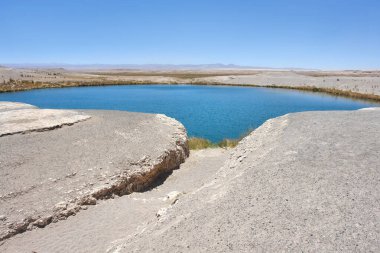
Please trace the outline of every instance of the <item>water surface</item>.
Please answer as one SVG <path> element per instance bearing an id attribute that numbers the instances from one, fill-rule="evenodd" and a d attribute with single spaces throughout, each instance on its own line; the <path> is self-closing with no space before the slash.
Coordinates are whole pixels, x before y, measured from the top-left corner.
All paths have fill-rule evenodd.
<path id="1" fill-rule="evenodd" d="M 292 90 L 244 87 L 218 86 L 168 85 L 136 85 L 132 86 L 114 86 L 80 87 L 52 89 L 44 89 L 10 93 L 0 93 L 0 101 L 12 101 L 28 103 L 43 108 L 76 109 L 93 109 L 122 110 L 138 112 L 157 113 L 165 114 L 178 120 L 184 124 L 188 131 L 189 136 L 203 137 L 215 142 L 227 138 L 237 138 L 249 130 L 256 128 L 268 119 L 293 112 L 320 110 L 353 110 L 378 105 L 367 102 L 358 101 L 316 93 L 309 93 Z"/>

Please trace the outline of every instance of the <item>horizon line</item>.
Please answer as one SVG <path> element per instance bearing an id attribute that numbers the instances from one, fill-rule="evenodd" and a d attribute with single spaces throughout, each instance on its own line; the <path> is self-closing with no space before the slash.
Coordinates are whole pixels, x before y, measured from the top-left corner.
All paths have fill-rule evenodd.
<path id="1" fill-rule="evenodd" d="M 230 69 L 237 69 L 278 70 L 320 71 L 379 71 L 380 68 L 350 69 L 341 69 L 339 68 L 335 69 L 331 68 L 327 69 L 316 68 L 298 67 L 272 67 L 260 66 L 242 65 L 230 63 L 229 64 L 219 63 L 203 63 L 199 64 L 185 63 L 181 64 L 161 63 L 146 63 L 142 64 L 126 63 L 63 63 L 0 63 L 0 67 L 23 68 L 37 67 L 58 68 L 86 68 L 104 67 L 109 68 L 125 68 L 127 67 L 131 68 L 133 67 L 138 69 L 139 67 L 143 69 L 154 69 L 154 67 L 158 68 L 162 70 L 166 67 L 175 69 L 186 68 L 190 70 L 199 68 L 208 69 L 221 69 L 225 68 Z"/>

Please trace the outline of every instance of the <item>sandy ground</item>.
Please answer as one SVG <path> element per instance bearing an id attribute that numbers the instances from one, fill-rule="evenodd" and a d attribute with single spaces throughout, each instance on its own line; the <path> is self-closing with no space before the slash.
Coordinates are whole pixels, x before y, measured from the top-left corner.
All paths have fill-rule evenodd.
<path id="1" fill-rule="evenodd" d="M 182 166 L 166 178 L 162 178 L 160 184 L 149 191 L 142 193 L 134 193 L 113 199 L 103 201 L 74 216 L 70 217 L 66 220 L 49 226 L 43 229 L 38 229 L 18 235 L 6 241 L 0 248 L 0 252 L 30 252 L 34 251 L 39 253 L 46 252 L 106 252 L 128 236 L 132 236 L 137 231 L 142 230 L 152 223 L 160 222 L 161 217 L 167 210 L 173 208 L 184 196 L 193 194 L 211 180 L 217 171 L 228 157 L 230 151 L 222 149 L 207 149 L 209 150 L 192 151 L 190 156 Z"/>
<path id="2" fill-rule="evenodd" d="M 305 71 L 245 69 L 227 69 L 183 70 L 163 70 L 159 71 L 151 70 L 107 69 L 103 70 L 92 70 L 38 69 L 28 69 L 8 68 L 0 67 L 0 90 L 4 91 L 42 87 L 50 87 L 73 86 L 80 84 L 93 85 L 108 84 L 139 83 L 152 83 L 175 84 L 180 83 L 241 85 L 278 86 L 331 88 L 346 91 L 356 92 L 362 94 L 370 94 L 380 96 L 380 71 Z"/>
<path id="3" fill-rule="evenodd" d="M 185 129 L 179 122 L 162 115 L 123 112 L 117 111 L 91 111 L 79 112 L 69 111 L 74 118 L 78 115 L 91 115 L 88 119 L 70 126 L 65 126 L 68 111 L 49 110 L 49 116 L 55 115 L 54 122 L 64 119 L 61 127 L 49 131 L 37 132 L 27 132 L 0 137 L 0 239 L 4 239 L 15 234 L 63 220 L 96 203 L 98 199 L 112 198 L 116 195 L 121 195 L 148 187 L 156 178 L 160 174 L 168 172 L 178 167 L 184 160 L 187 154 L 187 138 Z M 46 119 L 46 111 L 37 109 L 21 109 L 13 111 L 12 123 L 16 118 L 21 122 L 35 126 L 39 124 L 42 129 L 46 130 L 46 125 L 50 126 L 51 121 L 36 120 L 35 116 L 40 112 L 40 117 Z M 0 112 L 0 119 L 2 114 L 8 112 Z"/>

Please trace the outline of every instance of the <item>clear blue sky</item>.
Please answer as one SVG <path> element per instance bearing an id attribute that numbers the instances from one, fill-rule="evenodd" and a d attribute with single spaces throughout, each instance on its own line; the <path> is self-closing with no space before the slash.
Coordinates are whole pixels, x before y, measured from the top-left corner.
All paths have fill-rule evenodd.
<path id="1" fill-rule="evenodd" d="M 44 63 L 99 64 L 195 64 L 218 63 L 273 67 L 295 67 L 333 69 L 380 69 L 380 0 L 374 0 L 194 0 L 0 0 L 0 63 Z"/>

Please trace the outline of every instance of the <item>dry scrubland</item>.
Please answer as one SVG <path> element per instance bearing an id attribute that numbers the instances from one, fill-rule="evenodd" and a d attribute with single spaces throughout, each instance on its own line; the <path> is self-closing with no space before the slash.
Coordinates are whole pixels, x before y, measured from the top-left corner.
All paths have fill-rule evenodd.
<path id="1" fill-rule="evenodd" d="M 0 67 L 0 91 L 15 91 L 51 87 L 61 87 L 103 85 L 134 84 L 177 84 L 224 85 L 263 86 L 277 88 L 286 88 L 317 92 L 322 92 L 355 98 L 368 99 L 380 101 L 380 71 L 300 71 L 278 70 L 234 69 L 175 70 L 133 70 L 129 69 L 97 70 L 92 69 L 88 70 L 42 69 L 30 69 L 10 68 Z"/>

